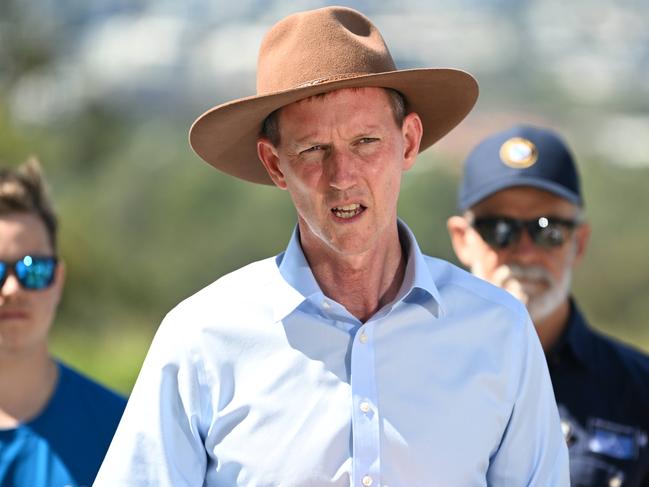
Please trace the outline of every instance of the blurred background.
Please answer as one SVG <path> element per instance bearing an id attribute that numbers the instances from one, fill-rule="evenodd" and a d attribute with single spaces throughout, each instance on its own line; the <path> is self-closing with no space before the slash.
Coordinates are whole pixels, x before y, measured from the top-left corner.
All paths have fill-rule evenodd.
<path id="1" fill-rule="evenodd" d="M 288 195 L 273 188 L 247 184 L 221 174 L 196 157 L 187 144 L 187 130 L 198 114 L 223 101 L 254 94 L 256 54 L 262 35 L 273 23 L 291 12 L 328 5 L 321 1 L 221 0 L 1 0 L 0 5 L 0 161 L 13 166 L 36 154 L 43 164 L 61 220 L 61 254 L 68 266 L 68 283 L 52 336 L 54 354 L 124 393 L 129 393 L 156 327 L 169 309 L 216 278 L 249 262 L 283 251 L 296 220 Z M 588 216 L 595 230 L 587 257 L 576 273 L 575 294 L 595 327 L 649 352 L 649 219 L 646 214 L 649 199 L 649 8 L 641 1 L 395 0 L 337 2 L 366 12 L 383 33 L 399 68 L 439 66 L 463 68 L 476 76 L 482 88 L 478 104 L 467 120 L 437 145 L 423 153 L 404 181 L 399 214 L 411 225 L 424 252 L 454 261 L 444 222 L 455 210 L 456 188 L 462 159 L 483 136 L 522 121 L 553 127 L 562 133 L 576 154 L 582 175 Z"/>

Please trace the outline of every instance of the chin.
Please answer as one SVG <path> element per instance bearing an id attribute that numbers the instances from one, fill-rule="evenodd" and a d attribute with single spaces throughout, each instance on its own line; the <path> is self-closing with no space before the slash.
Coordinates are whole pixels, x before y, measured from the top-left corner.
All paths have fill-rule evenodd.
<path id="1" fill-rule="evenodd" d="M 533 321 L 540 321 L 545 319 L 557 310 L 567 297 L 567 296 L 552 295 L 552 293 L 547 293 L 536 297 L 531 297 L 528 302 L 527 307 L 529 313 Z"/>

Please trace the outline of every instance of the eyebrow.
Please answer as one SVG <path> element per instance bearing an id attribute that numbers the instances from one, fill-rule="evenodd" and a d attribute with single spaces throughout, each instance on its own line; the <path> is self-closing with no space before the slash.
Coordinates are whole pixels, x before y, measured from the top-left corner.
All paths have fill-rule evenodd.
<path id="1" fill-rule="evenodd" d="M 315 145 L 319 144 L 328 146 L 329 142 L 323 142 L 323 140 L 318 137 L 317 133 L 311 132 L 304 136 L 299 138 L 292 142 L 292 146 L 299 145 Z M 356 131 L 354 135 L 348 139 L 351 140 L 370 136 L 374 136 L 376 132 L 380 130 L 381 125 L 377 124 L 370 124 Z"/>

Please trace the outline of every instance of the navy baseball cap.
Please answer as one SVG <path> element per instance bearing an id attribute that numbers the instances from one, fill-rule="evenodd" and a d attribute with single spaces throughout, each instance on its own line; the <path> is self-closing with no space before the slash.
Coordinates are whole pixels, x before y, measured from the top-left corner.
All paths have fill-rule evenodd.
<path id="1" fill-rule="evenodd" d="M 573 157 L 564 141 L 554 132 L 548 129 L 525 125 L 519 125 L 502 132 L 497 133 L 485 139 L 474 148 L 464 163 L 464 173 L 458 196 L 458 209 L 462 212 L 489 196 L 501 190 L 516 186 L 529 186 L 551 192 L 579 206 L 583 205 L 578 174 Z"/>

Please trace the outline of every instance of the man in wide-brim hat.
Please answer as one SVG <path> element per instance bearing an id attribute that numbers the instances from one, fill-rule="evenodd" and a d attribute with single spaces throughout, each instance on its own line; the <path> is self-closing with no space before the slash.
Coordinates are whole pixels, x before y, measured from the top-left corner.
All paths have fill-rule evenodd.
<path id="1" fill-rule="evenodd" d="M 149 351 L 123 419 L 95 485 L 104 486 L 368 486 L 567 485 L 567 453 L 541 347 L 524 307 L 508 294 L 440 260 L 423 255 L 407 225 L 396 217 L 401 175 L 414 164 L 417 154 L 447 133 L 468 114 L 477 97 L 477 84 L 469 74 L 453 69 L 397 70 L 378 30 L 367 18 L 350 8 L 330 7 L 291 15 L 272 27 L 261 44 L 257 77 L 257 95 L 217 106 L 199 117 L 190 130 L 190 144 L 202 158 L 221 171 L 246 180 L 287 189 L 296 208 L 298 223 L 285 252 L 229 274 L 177 306 L 164 320 Z"/>

